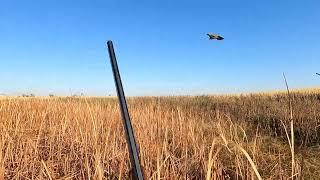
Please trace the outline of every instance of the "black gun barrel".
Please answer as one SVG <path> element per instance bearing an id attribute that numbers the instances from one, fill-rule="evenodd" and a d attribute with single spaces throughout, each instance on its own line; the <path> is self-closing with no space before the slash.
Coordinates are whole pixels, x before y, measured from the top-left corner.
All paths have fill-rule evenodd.
<path id="1" fill-rule="evenodd" d="M 136 180 L 144 180 L 140 162 L 139 155 L 137 147 L 131 122 L 128 110 L 125 96 L 123 88 L 119 71 L 117 63 L 113 45 L 112 41 L 108 41 L 107 43 L 109 55 L 112 67 L 113 74 L 119 102 L 124 127 L 128 146 L 129 154 L 133 172 L 133 175 Z"/>

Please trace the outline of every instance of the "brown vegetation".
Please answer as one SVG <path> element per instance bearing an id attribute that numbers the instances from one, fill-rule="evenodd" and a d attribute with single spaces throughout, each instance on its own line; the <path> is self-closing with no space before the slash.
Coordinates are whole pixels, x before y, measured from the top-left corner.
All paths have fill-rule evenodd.
<path id="1" fill-rule="evenodd" d="M 171 97 L 129 98 L 129 109 L 131 114 L 137 140 L 140 146 L 140 153 L 146 176 L 150 179 L 280 179 L 299 178 L 311 179 L 316 178 L 320 173 L 320 93 L 292 93 L 292 102 L 294 133 L 294 142 L 290 141 L 291 134 L 290 125 L 290 110 L 286 94 L 279 94 L 231 96 Z M 116 99 L 108 98 L 55 98 L 46 99 L 34 98 L 9 98 L 0 100 L 0 179 L 69 179 L 124 179 L 128 178 L 130 170 L 126 144 Z"/>

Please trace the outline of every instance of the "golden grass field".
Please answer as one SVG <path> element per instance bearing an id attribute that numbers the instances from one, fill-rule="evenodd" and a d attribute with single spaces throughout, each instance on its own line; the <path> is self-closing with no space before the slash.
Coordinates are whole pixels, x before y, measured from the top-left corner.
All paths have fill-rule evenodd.
<path id="1" fill-rule="evenodd" d="M 288 97 L 285 93 L 272 93 L 230 96 L 163 97 L 129 98 L 128 102 L 137 141 L 140 147 L 140 154 L 145 173 L 146 179 L 303 179 L 320 179 L 320 91 L 307 92 L 296 92 L 291 95 L 292 101 L 292 121 Z M 55 98 L 1 98 L 0 106 L 0 179 L 128 179 L 130 168 L 126 142 L 116 98 Z"/>

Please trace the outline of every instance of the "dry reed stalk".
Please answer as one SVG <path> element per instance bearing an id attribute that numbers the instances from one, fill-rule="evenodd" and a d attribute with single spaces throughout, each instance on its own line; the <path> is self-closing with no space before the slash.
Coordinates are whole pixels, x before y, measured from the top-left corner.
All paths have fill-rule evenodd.
<path id="1" fill-rule="evenodd" d="M 257 168 L 257 167 L 250 156 L 245 149 L 244 149 L 240 146 L 237 147 L 241 150 L 241 151 L 246 157 L 250 164 L 256 175 L 259 180 L 262 180 L 262 178 Z"/>
<path id="2" fill-rule="evenodd" d="M 49 170 L 46 165 L 44 161 L 42 159 L 41 162 L 46 172 L 45 172 L 49 179 L 52 180 L 52 178 L 50 174 Z"/>
<path id="3" fill-rule="evenodd" d="M 295 154 L 294 133 L 294 127 L 293 116 L 292 99 L 289 88 L 285 74 L 283 72 L 283 76 L 285 81 L 287 92 L 288 97 L 289 101 L 290 120 L 290 124 L 291 138 L 291 143 L 289 143 L 291 151 L 291 158 L 292 156 L 291 163 L 292 169 L 291 178 L 294 178 L 296 176 L 295 169 Z M 289 136 L 288 138 L 288 133 L 286 132 L 288 139 L 289 142 L 290 140 Z"/>

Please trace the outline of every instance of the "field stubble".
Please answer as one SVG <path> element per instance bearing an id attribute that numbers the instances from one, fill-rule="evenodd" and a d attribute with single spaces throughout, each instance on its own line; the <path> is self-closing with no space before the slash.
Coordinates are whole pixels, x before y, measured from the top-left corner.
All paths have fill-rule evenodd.
<path id="1" fill-rule="evenodd" d="M 129 98 L 129 107 L 135 131 L 135 135 L 140 148 L 140 154 L 145 174 L 148 179 L 264 179 L 285 179 L 294 178 L 317 179 L 320 174 L 320 93 L 292 93 L 294 132 L 294 165 L 292 169 L 292 156 L 287 136 L 291 134 L 288 101 L 286 94 L 275 94 L 232 96 L 167 97 Z M 0 100 L 0 179 L 124 179 L 128 179 L 130 168 L 127 147 L 119 111 L 116 99 L 110 98 L 10 98 Z"/>

